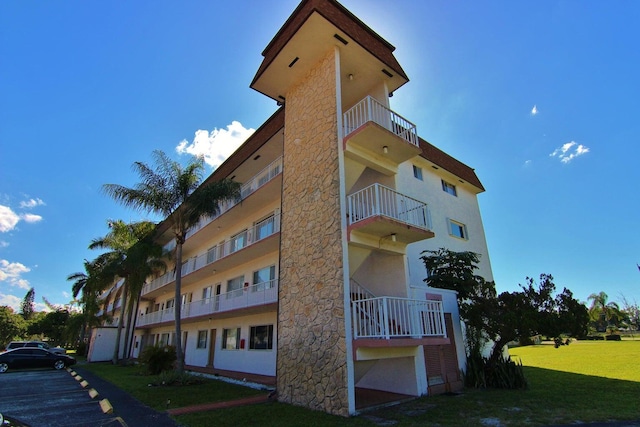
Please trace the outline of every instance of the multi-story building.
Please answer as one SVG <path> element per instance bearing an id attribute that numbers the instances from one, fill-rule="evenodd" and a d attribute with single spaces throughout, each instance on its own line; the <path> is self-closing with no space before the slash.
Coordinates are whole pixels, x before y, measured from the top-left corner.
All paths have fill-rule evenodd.
<path id="1" fill-rule="evenodd" d="M 389 97 L 409 80 L 394 56 L 394 48 L 335 0 L 303 0 L 263 52 L 264 59 L 250 86 L 276 101 L 281 107 L 202 184 L 228 177 L 243 184 L 241 202 L 225 204 L 217 217 L 205 218 L 189 231 L 183 250 L 182 301 L 174 301 L 174 269 L 149 281 L 143 289 L 135 327 L 134 355 L 145 345 L 174 342 L 174 304 L 181 304 L 186 368 L 274 383 L 280 401 L 347 416 L 379 399 L 423 395 L 461 388 L 460 369 L 464 369 L 464 347 L 454 292 L 427 288 L 422 279 L 427 275 L 419 255 L 423 250 L 444 247 L 454 250 L 470 250 L 481 254 L 481 274 L 491 281 L 491 271 L 477 196 L 485 190 L 473 170 L 419 137 L 415 124 L 389 108 Z M 161 223 L 162 244 L 172 249 L 171 233 Z"/>

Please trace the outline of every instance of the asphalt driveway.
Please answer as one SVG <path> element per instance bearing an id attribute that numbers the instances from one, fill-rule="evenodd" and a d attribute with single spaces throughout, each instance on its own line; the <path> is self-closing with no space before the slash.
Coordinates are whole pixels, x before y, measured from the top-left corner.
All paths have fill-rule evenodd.
<path id="1" fill-rule="evenodd" d="M 73 427 L 86 426 L 99 427 L 134 426 L 177 427 L 176 423 L 165 413 L 160 413 L 148 407 L 121 390 L 107 382 L 76 366 L 75 371 L 83 377 L 90 385 L 85 389 L 65 370 L 56 371 L 52 369 L 32 370 L 11 370 L 0 375 L 0 413 L 17 419 L 33 427 L 45 426 L 50 427 Z M 107 398 L 115 410 L 110 414 L 105 414 L 100 406 L 100 400 Z M 93 399 L 88 394 L 89 387 L 98 390 L 99 396 Z"/>

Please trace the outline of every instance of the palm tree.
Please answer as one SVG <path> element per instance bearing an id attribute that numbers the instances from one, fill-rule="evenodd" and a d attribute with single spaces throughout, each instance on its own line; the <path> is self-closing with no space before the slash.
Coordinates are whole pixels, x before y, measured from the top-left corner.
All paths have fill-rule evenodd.
<path id="1" fill-rule="evenodd" d="M 164 262 L 159 260 L 162 250 L 160 246 L 152 242 L 151 235 L 156 226 L 153 222 L 145 221 L 128 224 L 121 220 L 107 222 L 111 231 L 104 237 L 92 240 L 89 249 L 110 249 L 112 250 L 101 255 L 102 276 L 110 279 L 112 284 L 119 279 L 123 279 L 121 294 L 121 315 L 118 323 L 116 341 L 112 363 L 116 364 L 119 358 L 121 336 L 125 315 L 129 314 L 131 318 L 133 306 L 130 302 L 135 296 L 136 300 L 148 275 L 164 267 Z M 126 339 L 130 329 L 130 319 L 127 328 Z"/>
<path id="2" fill-rule="evenodd" d="M 94 262 L 90 262 L 85 259 L 84 264 L 85 272 L 78 272 L 70 274 L 66 279 L 73 282 L 72 289 L 72 295 L 75 300 L 81 294 L 79 302 L 82 308 L 83 318 L 79 340 L 84 342 L 87 329 L 99 325 L 100 321 L 96 315 L 99 309 L 98 298 L 105 286 L 104 281 L 100 275 L 100 266 Z"/>
<path id="3" fill-rule="evenodd" d="M 206 215 L 210 216 L 217 215 L 220 210 L 219 203 L 229 200 L 238 200 L 240 196 L 240 185 L 227 178 L 200 186 L 204 169 L 204 157 L 192 157 L 184 167 L 179 163 L 170 159 L 164 152 L 157 150 L 152 153 L 155 163 L 154 169 L 143 162 L 134 162 L 133 169 L 139 174 L 141 181 L 133 189 L 115 184 L 104 184 L 103 190 L 118 202 L 138 210 L 161 215 L 175 238 L 174 256 L 176 277 L 175 282 L 175 322 L 177 369 L 180 374 L 184 369 L 184 354 L 182 349 L 181 316 L 181 293 L 182 251 L 188 229 Z"/>
<path id="4" fill-rule="evenodd" d="M 614 302 L 608 302 L 608 296 L 605 292 L 601 291 L 602 292 L 590 294 L 587 299 L 592 301 L 589 311 L 591 317 L 598 326 L 605 330 L 612 321 L 617 322 L 620 317 L 620 310 L 618 304 Z"/>

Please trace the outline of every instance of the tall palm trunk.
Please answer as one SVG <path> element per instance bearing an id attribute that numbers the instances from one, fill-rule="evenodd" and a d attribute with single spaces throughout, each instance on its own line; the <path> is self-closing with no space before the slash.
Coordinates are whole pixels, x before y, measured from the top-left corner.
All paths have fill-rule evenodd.
<path id="1" fill-rule="evenodd" d="M 138 294 L 135 304 L 135 308 L 132 313 L 136 313 L 132 320 L 130 316 L 131 328 L 131 334 L 128 340 L 126 349 L 125 358 L 128 360 L 132 358 L 132 354 L 133 349 L 132 349 L 138 315 L 139 306 L 140 298 L 140 294 Z"/>
<path id="2" fill-rule="evenodd" d="M 182 250 L 183 242 L 181 237 L 176 237 L 176 264 L 175 295 L 174 306 L 175 318 L 176 340 L 175 344 L 177 361 L 176 366 L 177 373 L 182 373 L 184 370 L 184 358 L 182 346 L 181 319 L 181 286 L 182 264 Z"/>
<path id="3" fill-rule="evenodd" d="M 131 327 L 132 325 L 132 319 L 134 311 L 133 303 L 131 298 L 129 301 L 130 308 L 129 306 L 127 309 L 128 316 L 125 333 L 124 342 L 123 358 L 122 359 L 124 365 L 129 358 L 129 336 L 133 332 Z"/>
<path id="4" fill-rule="evenodd" d="M 121 313 L 118 324 L 117 331 L 115 347 L 114 352 L 112 359 L 112 364 L 117 364 L 119 359 L 120 346 L 121 334 L 122 336 L 123 321 L 125 313 L 125 309 L 127 300 L 128 286 L 126 278 L 123 287 L 123 291 L 121 307 Z"/>

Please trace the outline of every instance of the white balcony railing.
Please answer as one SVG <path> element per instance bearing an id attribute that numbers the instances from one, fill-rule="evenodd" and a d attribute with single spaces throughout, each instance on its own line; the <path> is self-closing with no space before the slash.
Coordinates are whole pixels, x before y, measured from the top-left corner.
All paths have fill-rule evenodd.
<path id="1" fill-rule="evenodd" d="M 443 307 L 441 301 L 427 300 L 414 300 L 405 298 L 387 297 L 377 297 L 352 301 L 352 312 L 354 335 L 354 339 L 361 338 L 379 338 L 386 339 L 398 337 L 409 337 L 413 338 L 430 337 L 446 337 L 446 332 Z"/>
<path id="2" fill-rule="evenodd" d="M 376 183 L 348 196 L 347 200 L 349 225 L 368 218 L 376 216 L 384 216 L 410 225 L 428 230 L 432 229 L 430 213 L 426 204 L 382 185 Z"/>
<path id="3" fill-rule="evenodd" d="M 344 135 L 347 136 L 361 126 L 368 122 L 373 122 L 379 125 L 413 145 L 419 146 L 417 131 L 415 125 L 386 107 L 381 103 L 370 96 L 368 96 L 344 113 L 343 117 Z"/>
<path id="4" fill-rule="evenodd" d="M 250 195 L 269 182 L 282 172 L 282 157 L 279 157 L 253 177 L 248 181 L 242 185 L 240 190 L 241 196 L 241 200 L 246 198 Z M 238 204 L 240 201 L 228 201 L 220 204 L 220 209 L 218 215 L 210 217 L 202 217 L 199 222 L 195 224 L 187 231 L 186 236 L 187 239 L 217 218 Z M 167 243 L 163 248 L 165 252 L 169 252 L 175 248 L 175 239 Z"/>
<path id="5" fill-rule="evenodd" d="M 209 249 L 208 251 L 183 261 L 182 272 L 182 278 L 212 263 L 230 255 L 248 246 L 256 243 L 280 231 L 280 215 L 276 214 L 266 219 L 226 241 Z M 145 285 L 142 290 L 143 295 L 160 288 L 174 281 L 175 281 L 175 270 L 172 270 L 153 280 Z"/>
<path id="6" fill-rule="evenodd" d="M 261 283 L 235 290 L 208 298 L 183 304 L 181 311 L 181 319 L 187 319 L 222 312 L 272 303 L 276 302 L 278 297 L 278 285 L 277 280 L 272 280 L 267 282 Z M 171 308 L 146 314 L 140 315 L 136 325 L 141 327 L 164 322 L 173 322 L 175 318 L 174 307 Z"/>

